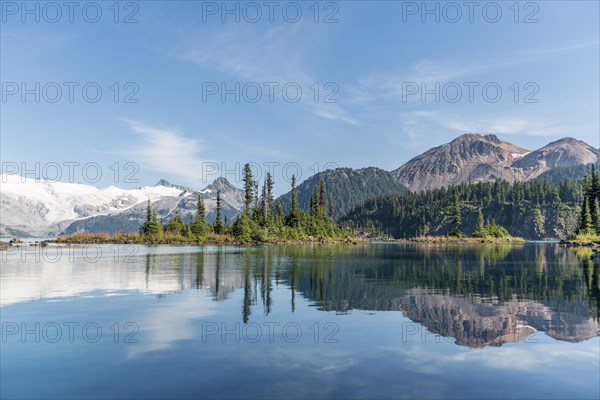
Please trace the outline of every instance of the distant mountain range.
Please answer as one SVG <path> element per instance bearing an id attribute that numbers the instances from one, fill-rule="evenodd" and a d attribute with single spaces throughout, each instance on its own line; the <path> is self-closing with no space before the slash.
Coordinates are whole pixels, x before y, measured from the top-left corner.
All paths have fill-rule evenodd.
<path id="1" fill-rule="evenodd" d="M 195 215 L 198 196 L 204 197 L 207 214 L 207 219 L 210 223 L 215 217 L 217 191 L 221 190 L 223 217 L 232 218 L 239 213 L 243 206 L 243 191 L 235 187 L 224 178 L 219 178 L 205 188 L 199 191 L 173 184 L 161 179 L 156 185 L 127 190 L 112 186 L 100 189 L 89 185 L 28 179 L 15 175 L 2 175 L 0 186 L 0 213 L 2 217 L 0 224 L 0 235 L 5 236 L 32 236 L 41 237 L 82 232 L 136 232 L 145 219 L 146 206 L 148 199 L 157 211 L 159 218 L 166 222 L 178 212 L 186 220 Z"/>
<path id="2" fill-rule="evenodd" d="M 323 178 L 335 204 L 335 218 L 341 217 L 368 199 L 411 191 L 422 191 L 471 182 L 493 181 L 501 179 L 511 182 L 541 179 L 552 181 L 579 178 L 585 173 L 587 164 L 600 162 L 599 151 L 586 143 L 572 138 L 560 139 L 532 152 L 500 139 L 494 135 L 465 134 L 448 143 L 431 149 L 390 172 L 374 167 L 358 169 L 342 168 L 322 172 L 314 175 L 298 185 L 299 204 L 303 209 L 308 210 L 313 187 Z M 186 221 L 194 215 L 198 195 L 205 199 L 208 221 L 213 222 L 217 190 L 221 191 L 223 202 L 223 216 L 231 220 L 243 209 L 243 192 L 224 178 L 219 178 L 203 189 L 197 190 L 161 180 L 154 186 L 125 190 L 113 186 L 102 188 L 75 183 L 38 181 L 14 175 L 2 175 L 0 186 L 0 234 L 4 236 L 51 236 L 81 232 L 97 232 L 136 231 L 145 218 L 146 201 L 150 200 L 162 220 L 166 222 L 179 212 Z M 291 195 L 289 192 L 278 198 L 285 210 L 289 209 Z"/>
<path id="3" fill-rule="evenodd" d="M 572 138 L 565 138 L 551 143 L 535 151 L 530 151 L 500 139 L 494 135 L 465 134 L 446 144 L 431 149 L 412 159 L 404 165 L 391 172 L 394 177 L 411 191 L 422 191 L 466 183 L 501 179 L 511 182 L 532 180 L 549 171 L 559 168 L 568 168 L 597 162 L 599 158 L 599 151 L 586 143 Z"/>

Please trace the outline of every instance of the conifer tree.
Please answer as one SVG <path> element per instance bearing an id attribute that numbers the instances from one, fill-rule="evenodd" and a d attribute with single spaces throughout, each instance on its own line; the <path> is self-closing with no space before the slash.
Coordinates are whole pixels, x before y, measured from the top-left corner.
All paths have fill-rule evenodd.
<path id="1" fill-rule="evenodd" d="M 477 237 L 484 237 L 485 235 L 484 217 L 483 213 L 481 209 L 479 209 L 478 212 L 478 216 L 476 229 L 473 231 L 472 236 Z"/>
<path id="2" fill-rule="evenodd" d="M 319 200 L 318 197 L 319 196 L 317 187 L 315 186 L 312 193 L 310 201 L 310 215 L 313 217 L 317 217 L 318 215 Z"/>
<path id="3" fill-rule="evenodd" d="M 291 181 L 291 188 L 292 186 L 291 195 L 291 210 L 293 211 L 298 210 L 299 206 L 298 198 L 296 188 L 296 180 L 295 175 L 293 175 Z"/>
<path id="4" fill-rule="evenodd" d="M 329 206 L 328 215 L 330 220 L 333 221 L 334 221 L 335 213 L 334 200 L 332 196 L 330 196 L 329 199 Z"/>
<path id="5" fill-rule="evenodd" d="M 243 214 L 237 217 L 234 223 L 232 228 L 233 234 L 238 240 L 247 241 L 251 240 L 252 236 L 252 230 L 251 230 L 249 218 Z"/>
<path id="6" fill-rule="evenodd" d="M 205 206 L 204 201 L 201 195 L 199 195 L 197 205 L 197 209 L 196 220 L 190 224 L 190 229 L 193 234 L 197 236 L 205 235 L 207 228 L 205 217 Z"/>
<path id="7" fill-rule="evenodd" d="M 288 225 L 294 228 L 298 227 L 300 222 L 300 216 L 301 212 L 300 212 L 298 199 L 296 187 L 296 179 L 294 174 L 292 177 L 291 184 L 292 188 L 291 193 L 291 208 L 290 212 L 287 217 L 286 222 Z"/>
<path id="8" fill-rule="evenodd" d="M 174 234 L 181 235 L 185 235 L 187 232 L 187 228 L 184 222 L 183 221 L 179 211 L 177 211 L 175 216 L 169 223 L 167 227 L 168 231 Z"/>
<path id="9" fill-rule="evenodd" d="M 221 213 L 221 196 L 220 191 L 217 191 L 216 206 L 216 216 L 215 220 L 214 229 L 215 233 L 219 234 L 223 233 L 223 225 Z"/>
<path id="10" fill-rule="evenodd" d="M 148 235 L 152 217 L 152 210 L 150 201 L 149 198 L 147 202 L 146 215 L 146 220 L 144 223 L 140 228 L 140 234 L 147 235 Z"/>
<path id="11" fill-rule="evenodd" d="M 156 210 L 152 210 L 152 214 L 151 221 L 147 234 L 150 235 L 159 235 L 163 233 L 163 228 L 162 224 L 158 221 L 157 213 Z"/>
<path id="12" fill-rule="evenodd" d="M 282 225 L 284 221 L 284 217 L 283 208 L 280 202 L 278 200 L 276 207 L 276 213 L 275 215 L 276 223 L 279 227 L 280 226 Z"/>
<path id="13" fill-rule="evenodd" d="M 589 199 L 586 197 L 584 200 L 581 212 L 580 225 L 578 233 L 587 235 L 593 233 L 593 227 L 591 214 L 590 212 Z"/>
<path id="14" fill-rule="evenodd" d="M 327 209 L 326 206 L 327 199 L 325 182 L 323 178 L 320 179 L 319 188 L 318 213 L 317 214 L 318 218 L 323 219 L 324 221 L 325 218 Z"/>
<path id="15" fill-rule="evenodd" d="M 253 180 L 253 196 L 254 204 L 253 208 L 256 210 L 258 209 L 259 205 L 259 199 L 260 201 L 259 192 L 259 186 L 257 181 L 255 180 Z"/>
<path id="16" fill-rule="evenodd" d="M 245 195 L 244 197 L 245 205 L 244 212 L 249 214 L 250 210 L 252 206 L 253 196 L 254 183 L 251 169 L 249 163 L 246 163 L 244 167 L 244 174 L 243 178 L 244 186 L 244 191 Z"/>
<path id="17" fill-rule="evenodd" d="M 154 236 L 162 234 L 163 229 L 162 225 L 158 221 L 156 211 L 151 208 L 150 202 L 148 199 L 147 210 L 147 215 L 146 220 L 140 228 L 140 234 L 148 236 Z"/>
<path id="18" fill-rule="evenodd" d="M 199 195 L 197 205 L 197 211 L 196 220 L 199 222 L 204 222 L 205 220 L 205 210 L 206 212 L 204 201 L 201 195 Z"/>
<path id="19" fill-rule="evenodd" d="M 462 223 L 461 221 L 461 217 L 460 204 L 458 194 L 455 195 L 454 206 L 454 223 L 459 229 Z"/>
<path id="20" fill-rule="evenodd" d="M 598 179 L 600 175 L 596 170 L 595 166 L 593 163 L 590 168 L 590 174 L 589 191 L 588 195 L 592 197 L 595 197 L 599 195 L 600 189 Z"/>
<path id="21" fill-rule="evenodd" d="M 458 194 L 455 194 L 454 205 L 453 207 L 454 221 L 455 226 L 454 233 L 455 236 L 462 236 L 462 233 L 460 229 L 462 224 L 461 220 L 461 216 L 460 205 Z"/>
<path id="22" fill-rule="evenodd" d="M 267 192 L 267 180 L 265 177 L 265 181 L 263 186 L 261 198 L 260 202 L 261 208 L 261 224 L 264 226 L 268 224 L 270 220 L 271 214 L 271 210 Z"/>
<path id="23" fill-rule="evenodd" d="M 152 220 L 152 211 L 150 199 L 148 199 L 147 204 L 146 212 L 147 212 L 146 224 L 150 224 Z"/>
<path id="24" fill-rule="evenodd" d="M 267 171 L 266 178 L 266 200 L 268 209 L 270 214 L 273 212 L 274 208 L 273 206 L 274 202 L 273 194 L 274 182 L 272 176 L 269 171 L 268 173 Z"/>
<path id="25" fill-rule="evenodd" d="M 594 205 L 595 213 L 596 214 L 592 215 L 592 219 L 596 221 L 595 222 L 594 226 L 596 234 L 600 235 L 600 201 L 598 197 L 597 196 L 594 200 Z"/>

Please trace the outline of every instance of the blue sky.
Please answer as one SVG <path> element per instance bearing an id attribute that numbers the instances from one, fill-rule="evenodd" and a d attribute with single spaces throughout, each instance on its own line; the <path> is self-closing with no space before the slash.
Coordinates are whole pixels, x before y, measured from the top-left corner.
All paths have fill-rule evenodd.
<path id="1" fill-rule="evenodd" d="M 232 171 L 245 162 L 254 162 L 264 171 L 272 165 L 279 194 L 288 189 L 283 167 L 289 176 L 300 165 L 302 180 L 327 166 L 396 168 L 417 154 L 466 132 L 493 133 L 525 148 L 534 149 L 567 135 L 600 147 L 599 8 L 598 1 L 524 2 L 479 2 L 470 15 L 463 2 L 427 2 L 429 8 L 439 7 L 439 14 L 422 14 L 424 2 L 364 1 L 318 2 L 318 16 L 314 2 L 274 2 L 272 20 L 264 3 L 229 2 L 226 7 L 239 10 L 239 23 L 234 14 L 223 14 L 222 2 L 166 1 L 120 2 L 118 16 L 112 2 L 97 2 L 103 15 L 93 24 L 96 9 L 78 1 L 70 22 L 67 8 L 60 6 L 61 18 L 52 7 L 39 3 L 39 23 L 35 14 L 24 14 L 21 2 L 3 2 L 0 33 L 2 97 L 1 110 L 1 156 L 5 172 L 16 163 L 21 167 L 61 165 L 61 180 L 69 181 L 67 162 L 77 162 L 71 180 L 127 187 L 153 184 L 160 178 L 201 188 L 218 176 L 213 167 Z M 101 166 L 102 177 L 94 180 L 95 167 L 82 174 L 86 162 Z M 238 83 L 239 103 L 231 92 L 222 99 L 221 84 L 234 92 Z M 33 93 L 22 97 L 23 86 L 41 95 L 37 104 Z M 98 101 L 92 102 L 97 86 L 103 91 Z M 230 172 L 224 175 L 233 182 L 240 179 Z M 81 88 L 87 84 L 90 91 L 86 100 Z M 56 168 L 46 168 L 47 175 L 54 177 Z M 61 88 L 61 97 L 57 99 L 56 85 Z M 432 91 L 422 99 L 422 89 Z M 69 84 L 74 96 L 69 102 Z M 302 14 L 293 22 L 298 8 Z M 263 15 L 257 17 L 255 4 Z M 134 23 L 123 22 L 127 15 Z M 269 100 L 269 84 L 274 96 Z"/>

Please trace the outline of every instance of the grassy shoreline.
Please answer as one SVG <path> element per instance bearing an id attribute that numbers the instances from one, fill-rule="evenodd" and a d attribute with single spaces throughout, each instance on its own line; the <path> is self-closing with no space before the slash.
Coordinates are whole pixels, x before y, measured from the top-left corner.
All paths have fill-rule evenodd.
<path id="1" fill-rule="evenodd" d="M 369 243 L 375 241 L 368 238 L 347 236 L 342 238 L 325 238 L 305 237 L 297 239 L 273 239 L 265 241 L 240 241 L 229 235 L 222 235 L 211 233 L 200 239 L 196 238 L 177 235 L 146 236 L 137 234 L 117 234 L 113 235 L 103 234 L 91 234 L 83 233 L 59 237 L 48 241 L 48 243 L 63 244 L 140 244 L 157 245 L 161 244 L 174 245 L 250 245 L 273 244 L 287 245 L 312 244 L 350 244 Z M 443 243 L 454 244 L 458 243 L 479 244 L 518 244 L 525 243 L 525 239 L 512 237 L 508 238 L 484 238 L 440 236 L 425 236 L 405 239 L 396 239 L 388 240 L 389 243 Z"/>
<path id="2" fill-rule="evenodd" d="M 264 241 L 239 241 L 232 236 L 211 233 L 201 238 L 173 235 L 147 236 L 136 234 L 117 234 L 113 235 L 103 234 L 77 234 L 59 237 L 52 240 L 48 240 L 48 243 L 61 244 L 118 244 L 173 245 L 250 245 L 273 244 L 289 245 L 308 244 L 351 244 L 366 243 L 364 239 L 352 237 L 336 238 L 320 238 L 308 237 L 297 239 L 276 239 Z"/>
<path id="3" fill-rule="evenodd" d="M 584 246 L 592 247 L 596 247 L 600 246 L 600 235 L 582 234 L 578 234 L 572 238 L 562 241 L 561 244 L 566 246 L 573 247 L 586 247 Z"/>
<path id="4" fill-rule="evenodd" d="M 281 245 L 326 244 L 360 244 L 376 242 L 381 240 L 364 237 L 349 236 L 341 238 L 317 238 L 309 236 L 296 239 L 272 239 L 264 241 L 251 240 L 247 241 L 238 240 L 229 235 L 210 233 L 200 239 L 195 237 L 189 237 L 178 235 L 165 234 L 158 236 L 147 236 L 134 233 L 119 233 L 112 235 L 104 234 L 81 233 L 44 240 L 45 243 L 60 244 L 75 244 L 79 245 L 90 244 L 126 244 L 167 245 L 262 245 L 266 244 Z M 528 241 L 519 237 L 496 238 L 492 237 L 483 238 L 477 237 L 431 236 L 422 236 L 413 238 L 397 239 L 388 238 L 382 241 L 388 243 L 465 244 L 522 244 Z M 600 247 L 600 236 L 580 236 L 567 240 L 562 240 L 560 244 L 569 247 Z M 7 242 L 0 241 L 0 250 L 4 250 L 13 246 Z"/>
<path id="5" fill-rule="evenodd" d="M 482 238 L 478 237 L 466 237 L 444 236 L 420 236 L 420 237 L 398 240 L 398 242 L 423 243 L 429 243 L 442 244 L 446 243 L 451 244 L 461 243 L 470 244 L 519 244 L 526 243 L 525 239 L 518 237 L 497 238 L 493 237 Z"/>

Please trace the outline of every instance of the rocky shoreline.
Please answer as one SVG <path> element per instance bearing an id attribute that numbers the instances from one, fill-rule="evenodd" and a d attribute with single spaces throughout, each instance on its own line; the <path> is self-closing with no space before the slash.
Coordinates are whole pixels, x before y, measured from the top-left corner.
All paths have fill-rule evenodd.
<path id="1" fill-rule="evenodd" d="M 0 241 L 0 250 L 6 250 L 13 247 L 19 247 L 27 245 L 23 241 L 18 238 L 13 238 L 8 242 Z M 38 246 L 41 247 L 47 247 L 51 241 L 45 240 L 42 241 L 37 241 L 27 244 L 32 247 Z"/>
<path id="2" fill-rule="evenodd" d="M 559 243 L 560 246 L 572 248 L 591 248 L 592 254 L 590 257 L 591 260 L 597 263 L 600 263 L 600 241 L 586 241 L 568 240 L 564 240 Z"/>
<path id="3" fill-rule="evenodd" d="M 526 243 L 525 239 L 516 237 L 506 238 L 486 238 L 464 237 L 434 236 L 428 236 L 426 237 L 419 237 L 397 240 L 397 242 L 404 243 L 417 243 L 440 244 L 448 243 L 449 244 L 519 244 Z"/>

